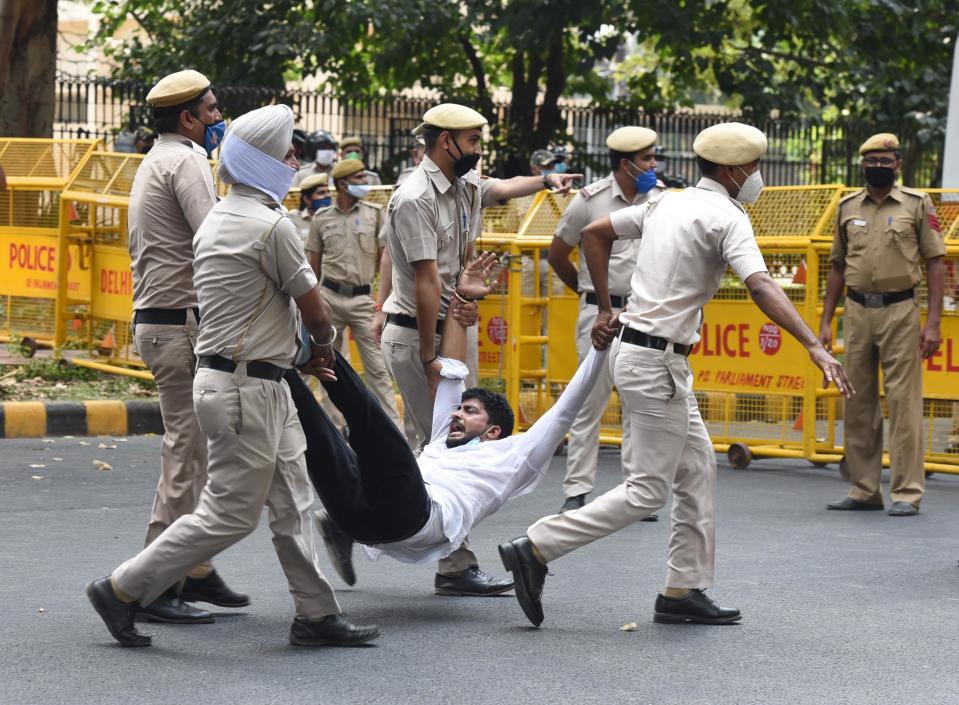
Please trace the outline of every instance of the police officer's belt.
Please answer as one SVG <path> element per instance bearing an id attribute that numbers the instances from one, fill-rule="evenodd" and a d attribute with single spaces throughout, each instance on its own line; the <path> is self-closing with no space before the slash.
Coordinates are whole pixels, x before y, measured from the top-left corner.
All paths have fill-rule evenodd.
<path id="1" fill-rule="evenodd" d="M 417 320 L 415 317 L 402 314 L 387 314 L 387 322 L 403 327 L 411 329 L 418 330 Z M 443 319 L 437 319 L 436 324 L 436 334 L 441 336 L 443 328 Z"/>
<path id="2" fill-rule="evenodd" d="M 914 289 L 910 289 L 898 292 L 884 293 L 874 293 L 860 292 L 852 288 L 847 288 L 847 294 L 848 298 L 863 306 L 870 308 L 879 308 L 910 299 L 914 298 Z"/>
<path id="3" fill-rule="evenodd" d="M 623 308 L 626 302 L 627 296 L 610 295 L 609 297 L 613 308 Z M 591 292 L 586 292 L 586 303 L 590 305 L 598 305 L 598 299 L 595 293 Z"/>
<path id="4" fill-rule="evenodd" d="M 260 361 L 247 361 L 246 366 L 247 376 L 278 382 L 283 376 L 284 369 L 271 363 Z M 219 356 L 201 356 L 198 361 L 198 367 L 202 367 L 230 373 L 235 371 L 238 364 L 229 359 Z"/>
<path id="5" fill-rule="evenodd" d="M 322 285 L 327 288 L 342 295 L 349 297 L 364 295 L 370 295 L 372 290 L 370 285 L 351 285 L 324 278 Z"/>
<path id="6" fill-rule="evenodd" d="M 135 324 L 185 325 L 186 321 L 186 313 L 188 309 L 170 309 L 148 308 L 134 311 L 133 324 Z M 200 319 L 199 308 L 192 308 L 198 322 Z"/>
<path id="7" fill-rule="evenodd" d="M 652 336 L 629 327 L 624 326 L 622 330 L 622 342 L 633 344 L 643 347 L 665 351 L 670 342 L 664 338 L 656 336 Z M 674 352 L 684 356 L 689 356 L 693 346 L 674 343 L 673 348 Z"/>

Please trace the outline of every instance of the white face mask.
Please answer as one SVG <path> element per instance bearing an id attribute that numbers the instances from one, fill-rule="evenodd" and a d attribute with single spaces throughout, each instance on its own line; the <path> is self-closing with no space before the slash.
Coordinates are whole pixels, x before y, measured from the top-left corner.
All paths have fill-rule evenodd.
<path id="1" fill-rule="evenodd" d="M 365 197 L 369 193 L 371 188 L 369 184 L 347 184 L 347 192 L 352 196 L 359 199 Z"/>
<path id="2" fill-rule="evenodd" d="M 751 174 L 747 174 L 740 166 L 739 169 L 747 178 L 740 187 L 736 199 L 741 203 L 754 203 L 758 198 L 764 186 L 760 170 L 757 170 Z"/>
<path id="3" fill-rule="evenodd" d="M 321 149 L 317 151 L 315 160 L 318 165 L 325 166 L 329 166 L 334 162 L 336 155 L 336 151 L 331 149 Z"/>

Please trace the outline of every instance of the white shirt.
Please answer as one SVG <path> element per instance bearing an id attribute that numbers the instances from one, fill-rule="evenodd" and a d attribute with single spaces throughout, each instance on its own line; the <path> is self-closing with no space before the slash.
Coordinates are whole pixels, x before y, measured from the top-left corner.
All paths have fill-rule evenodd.
<path id="1" fill-rule="evenodd" d="M 644 204 L 610 213 L 610 220 L 619 239 L 641 239 L 637 262 L 631 281 L 631 291 L 628 310 L 621 315 L 621 320 L 631 328 L 681 344 L 694 344 L 699 340 L 703 306 L 716 294 L 728 265 L 744 282 L 751 274 L 767 271 L 746 212 L 739 203 L 730 197 L 722 184 L 704 177 L 696 186 L 679 192 L 667 192 Z"/>
<path id="2" fill-rule="evenodd" d="M 553 407 L 537 420 L 526 433 L 512 435 L 504 439 L 473 443 L 449 449 L 446 444 L 452 412 L 460 405 L 467 369 L 461 361 L 442 358 L 442 377 L 435 397 L 431 443 L 425 447 L 417 462 L 432 499 L 431 516 L 422 530 L 407 540 L 365 548 L 371 559 L 384 553 L 402 562 L 413 563 L 431 562 L 446 556 L 459 547 L 470 530 L 483 519 L 499 509 L 508 499 L 531 492 L 544 477 L 556 447 L 568 431 L 576 415 L 605 367 L 608 351 L 591 350 Z"/>

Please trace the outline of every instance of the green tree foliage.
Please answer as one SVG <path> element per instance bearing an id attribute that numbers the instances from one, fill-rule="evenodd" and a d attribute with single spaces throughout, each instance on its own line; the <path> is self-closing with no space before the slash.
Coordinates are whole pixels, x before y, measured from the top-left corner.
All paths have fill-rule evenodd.
<path id="1" fill-rule="evenodd" d="M 663 3 L 635 0 L 389 0 L 274 0 L 269 3 L 240 0 L 99 0 L 94 6 L 104 22 L 97 40 L 119 64 L 120 75 L 149 81 L 185 66 L 197 67 L 222 85 L 256 85 L 281 90 L 286 79 L 323 75 L 327 87 L 346 97 L 372 97 L 415 85 L 435 89 L 443 98 L 470 102 L 491 118 L 495 145 L 506 153 L 509 173 L 525 169 L 524 155 L 562 133 L 558 99 L 572 95 L 589 97 L 597 106 L 666 111 L 704 100 L 724 102 L 758 119 L 773 114 L 816 121 L 847 114 L 893 129 L 909 128 L 923 142 L 937 142 L 943 135 L 952 51 L 958 21 L 955 0 L 679 0 Z M 108 37 L 130 16 L 144 29 L 146 38 L 116 46 Z M 511 90 L 510 107 L 497 115 L 492 97 L 499 86 Z M 638 50 L 628 56 L 616 56 L 620 48 L 633 40 Z M 603 70 L 614 57 L 616 70 Z"/>

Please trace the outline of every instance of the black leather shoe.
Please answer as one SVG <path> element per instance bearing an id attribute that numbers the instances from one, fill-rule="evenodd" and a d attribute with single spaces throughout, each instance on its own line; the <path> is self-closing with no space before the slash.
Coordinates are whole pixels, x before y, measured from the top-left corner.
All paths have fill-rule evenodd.
<path id="1" fill-rule="evenodd" d="M 342 614 L 328 615 L 320 621 L 310 621 L 296 617 L 291 627 L 289 640 L 291 644 L 301 646 L 358 646 L 376 639 L 381 634 L 377 625 L 354 625 Z"/>
<path id="2" fill-rule="evenodd" d="M 882 503 L 877 504 L 858 501 L 846 496 L 842 501 L 831 503 L 826 505 L 827 510 L 848 511 L 881 511 L 884 507 Z"/>
<path id="3" fill-rule="evenodd" d="M 910 502 L 903 501 L 899 501 L 893 503 L 888 513 L 891 516 L 914 516 L 919 514 L 918 508 Z"/>
<path id="4" fill-rule="evenodd" d="M 251 603 L 248 595 L 235 592 L 227 586 L 215 570 L 202 579 L 187 577 L 179 596 L 183 601 L 194 602 L 199 601 L 227 608 L 238 608 L 247 606 Z"/>
<path id="5" fill-rule="evenodd" d="M 150 622 L 178 624 L 205 624 L 214 623 L 215 619 L 210 612 L 196 608 L 184 602 L 178 594 L 175 586 L 167 590 L 148 606 L 140 607 L 138 611 L 140 615 Z"/>
<path id="6" fill-rule="evenodd" d="M 323 510 L 314 512 L 314 517 L 318 532 L 322 538 L 331 562 L 337 574 L 348 586 L 353 586 L 357 582 L 352 558 L 353 540 L 333 523 Z"/>
<path id="7" fill-rule="evenodd" d="M 473 567 L 456 576 L 436 574 L 434 582 L 435 594 L 449 596 L 466 596 L 483 597 L 499 595 L 513 589 L 513 582 L 508 580 L 496 580 L 477 567 Z"/>
<path id="8" fill-rule="evenodd" d="M 512 573 L 515 584 L 515 594 L 524 613 L 533 625 L 537 627 L 542 623 L 544 616 L 541 599 L 548 568 L 538 561 L 532 553 L 532 545 L 527 536 L 523 536 L 498 546 L 498 550 L 505 568 Z"/>
<path id="9" fill-rule="evenodd" d="M 640 521 L 645 522 L 658 522 L 658 515 L 656 514 L 652 514 L 640 520 Z"/>
<path id="10" fill-rule="evenodd" d="M 693 589 L 684 598 L 669 598 L 659 593 L 655 603 L 654 622 L 665 624 L 692 623 L 718 625 L 734 623 L 742 619 L 739 609 L 719 607 L 701 590 Z"/>
<path id="11" fill-rule="evenodd" d="M 560 510 L 560 514 L 583 507 L 585 504 L 585 500 L 586 494 L 576 495 L 577 496 L 566 497 L 564 502 Z"/>
<path id="12" fill-rule="evenodd" d="M 135 617 L 138 607 L 137 603 L 124 603 L 117 598 L 112 588 L 110 577 L 108 576 L 89 583 L 85 589 L 88 598 L 114 638 L 124 647 L 141 647 L 150 646 L 152 637 L 137 632 L 135 625 Z"/>

